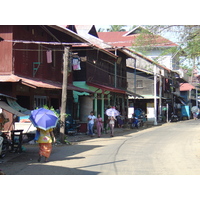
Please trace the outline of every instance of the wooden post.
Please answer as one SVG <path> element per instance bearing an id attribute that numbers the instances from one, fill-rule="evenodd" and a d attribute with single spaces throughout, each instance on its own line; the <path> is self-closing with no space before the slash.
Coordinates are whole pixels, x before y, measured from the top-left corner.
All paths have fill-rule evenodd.
<path id="1" fill-rule="evenodd" d="M 66 112 L 67 96 L 67 84 L 68 72 L 68 68 L 69 52 L 69 47 L 65 47 L 64 49 L 63 60 L 63 75 L 62 92 L 61 106 L 60 119 L 60 139 L 61 143 L 65 143 L 64 139 L 65 133 L 65 122 Z"/>

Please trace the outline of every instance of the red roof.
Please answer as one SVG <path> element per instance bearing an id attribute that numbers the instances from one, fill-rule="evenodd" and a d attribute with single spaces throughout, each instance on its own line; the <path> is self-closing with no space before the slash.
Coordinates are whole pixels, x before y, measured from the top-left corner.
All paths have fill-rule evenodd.
<path id="1" fill-rule="evenodd" d="M 130 32 L 125 31 L 127 32 L 98 32 L 98 34 L 99 38 L 103 40 L 109 44 L 113 46 L 124 47 L 122 46 L 129 47 L 133 46 L 133 43 L 136 42 L 136 37 L 137 39 L 140 34 L 126 34 Z M 159 47 L 168 47 L 176 46 L 178 45 L 169 40 L 161 36 L 157 35 L 153 35 L 153 38 L 152 35 L 153 34 L 146 36 L 148 43 L 148 44 Z M 144 46 L 146 45 L 145 43 Z M 150 38 L 152 37 L 152 39 Z"/>
<path id="2" fill-rule="evenodd" d="M 184 84 L 180 84 L 180 91 L 189 91 L 193 89 L 194 89 L 196 88 L 192 85 L 188 83 L 182 83 Z"/>

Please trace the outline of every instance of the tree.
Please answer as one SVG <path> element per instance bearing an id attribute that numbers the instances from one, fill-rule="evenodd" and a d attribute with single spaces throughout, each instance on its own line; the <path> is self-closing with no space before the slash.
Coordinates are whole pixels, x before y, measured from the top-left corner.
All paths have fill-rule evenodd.
<path id="1" fill-rule="evenodd" d="M 99 27 L 98 32 L 104 32 L 106 30 L 104 28 L 100 28 Z"/>
<path id="2" fill-rule="evenodd" d="M 180 46 L 181 47 L 180 50 L 182 50 L 183 54 L 183 56 L 187 56 L 189 58 L 199 57 L 200 55 L 200 25 L 167 25 L 163 26 L 159 25 L 160 26 L 151 26 L 147 27 L 153 32 L 158 34 L 162 34 L 166 32 L 170 32 L 171 34 L 177 38 L 177 42 Z"/>
<path id="3" fill-rule="evenodd" d="M 170 52 L 174 55 L 178 55 L 182 58 L 181 59 L 180 67 L 184 68 L 185 70 L 188 68 L 187 72 L 188 71 L 191 75 L 191 68 L 195 68 L 196 66 L 199 70 L 200 68 L 200 25 L 150 25 L 146 26 L 143 26 L 147 29 L 146 30 L 141 31 L 140 35 L 137 39 L 134 45 L 134 47 L 138 49 L 139 51 L 143 51 L 143 53 L 150 48 L 152 48 L 157 39 L 157 35 L 161 35 L 165 37 L 170 35 L 171 38 L 176 38 L 175 44 L 176 42 L 179 46 L 178 47 L 168 48 L 167 51 L 162 54 L 163 57 L 164 53 L 166 55 Z"/>
<path id="4" fill-rule="evenodd" d="M 108 32 L 118 32 L 125 31 L 127 30 L 123 28 L 127 26 L 125 25 L 110 25 L 110 28 L 107 29 Z"/>

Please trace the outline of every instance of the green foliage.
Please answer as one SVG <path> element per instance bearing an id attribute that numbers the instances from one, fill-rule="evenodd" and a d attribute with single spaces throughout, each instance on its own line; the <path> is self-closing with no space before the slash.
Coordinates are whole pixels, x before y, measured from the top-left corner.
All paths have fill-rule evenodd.
<path id="1" fill-rule="evenodd" d="M 133 32 L 138 35 L 137 36 L 134 42 L 134 49 L 136 49 L 138 51 L 142 52 L 143 54 L 147 54 L 145 53 L 155 47 L 156 40 L 157 36 L 148 30 L 143 28 L 138 28 L 137 31 Z"/>
<path id="2" fill-rule="evenodd" d="M 65 134 L 64 139 L 65 144 L 71 145 L 71 142 L 67 140 L 67 136 Z"/>
<path id="3" fill-rule="evenodd" d="M 150 25 L 148 26 L 142 26 L 145 28 L 139 30 L 140 35 L 137 38 L 135 43 L 134 41 L 134 49 L 141 52 L 145 55 L 147 55 L 148 51 L 156 48 L 154 44 L 155 44 L 157 37 L 156 35 L 163 35 L 161 36 L 166 37 L 165 35 L 176 38 L 177 42 L 176 43 L 180 46 L 176 47 L 169 47 L 161 53 L 157 59 L 158 62 L 163 56 L 170 54 L 174 56 L 179 57 L 181 58 L 180 62 L 182 66 L 180 66 L 190 77 L 192 74 L 192 69 L 189 69 L 196 67 L 200 70 L 200 25 Z"/>
<path id="4" fill-rule="evenodd" d="M 52 105 L 50 108 L 46 105 L 44 105 L 43 108 L 53 111 L 58 118 L 60 118 L 60 115 L 53 107 Z M 65 114 L 67 113 L 64 114 L 66 118 L 67 117 L 71 115 L 69 114 Z"/>
<path id="5" fill-rule="evenodd" d="M 191 68 L 186 65 L 181 65 L 180 68 L 184 70 L 184 71 L 188 76 L 192 76 L 193 68 Z"/>

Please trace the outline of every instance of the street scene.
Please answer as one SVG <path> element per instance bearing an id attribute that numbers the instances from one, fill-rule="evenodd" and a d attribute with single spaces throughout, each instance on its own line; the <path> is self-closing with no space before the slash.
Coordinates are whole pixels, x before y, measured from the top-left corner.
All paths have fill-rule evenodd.
<path id="1" fill-rule="evenodd" d="M 198 167 L 200 163 L 199 146 L 200 92 L 200 25 L 194 25 L 54 25 L 0 25 L 0 174 L 5 175 L 199 175 L 200 171 Z"/>
<path id="2" fill-rule="evenodd" d="M 87 135 L 71 136 L 72 145 L 55 145 L 48 163 L 47 164 L 42 160 L 39 164 L 37 160 L 38 156 L 38 145 L 25 145 L 26 150 L 20 154 L 15 154 L 11 153 L 5 158 L 5 162 L 0 163 L 0 167 L 7 175 L 200 175 L 200 131 L 199 120 L 189 120 L 180 122 L 165 124 L 140 130 L 116 129 L 116 133 L 115 137 L 110 137 L 104 133 L 101 138 L 95 137 L 92 138 Z"/>

